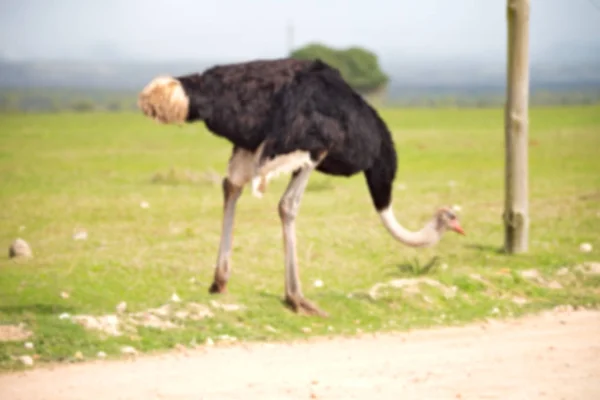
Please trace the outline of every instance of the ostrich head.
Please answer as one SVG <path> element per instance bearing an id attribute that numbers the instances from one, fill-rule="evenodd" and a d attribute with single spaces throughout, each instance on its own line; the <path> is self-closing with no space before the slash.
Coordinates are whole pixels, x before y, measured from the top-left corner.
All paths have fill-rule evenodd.
<path id="1" fill-rule="evenodd" d="M 138 99 L 138 105 L 144 114 L 149 117 L 160 123 L 167 124 L 181 124 L 185 122 L 188 116 L 190 100 L 186 94 L 180 81 L 172 77 L 166 76 L 160 76 L 153 79 L 140 93 Z"/>
<path id="2" fill-rule="evenodd" d="M 466 235 L 456 215 L 450 208 L 446 207 L 441 207 L 436 213 L 434 218 L 435 222 L 435 228 L 441 233 L 445 232 L 446 230 L 450 230 L 458 233 L 462 235 Z"/>

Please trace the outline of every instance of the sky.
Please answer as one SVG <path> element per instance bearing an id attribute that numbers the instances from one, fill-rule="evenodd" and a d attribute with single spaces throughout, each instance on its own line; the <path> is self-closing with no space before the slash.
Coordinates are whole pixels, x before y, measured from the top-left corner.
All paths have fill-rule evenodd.
<path id="1" fill-rule="evenodd" d="M 92 59 L 102 57 L 155 61 L 198 60 L 234 61 L 258 58 L 274 58 L 287 55 L 289 39 L 287 35 L 289 25 L 294 26 L 293 45 L 298 47 L 311 42 L 321 42 L 334 47 L 363 46 L 376 52 L 380 57 L 404 59 L 414 58 L 437 59 L 461 58 L 498 59 L 506 55 L 506 0 L 206 0 L 0 0 L 0 56 L 15 59 Z M 592 46 L 600 49 L 600 0 L 531 0 L 531 56 L 567 51 L 574 46 Z"/>

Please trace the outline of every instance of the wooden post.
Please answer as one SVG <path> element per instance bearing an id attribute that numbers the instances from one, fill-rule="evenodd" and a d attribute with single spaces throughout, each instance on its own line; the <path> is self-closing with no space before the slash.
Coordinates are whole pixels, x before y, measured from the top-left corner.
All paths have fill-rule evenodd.
<path id="1" fill-rule="evenodd" d="M 503 216 L 505 229 L 505 251 L 509 253 L 519 253 L 528 251 L 529 231 L 528 178 L 528 114 L 529 92 L 529 26 L 530 0 L 507 0 L 508 53 L 507 72 L 507 94 L 505 110 L 505 207 Z"/>

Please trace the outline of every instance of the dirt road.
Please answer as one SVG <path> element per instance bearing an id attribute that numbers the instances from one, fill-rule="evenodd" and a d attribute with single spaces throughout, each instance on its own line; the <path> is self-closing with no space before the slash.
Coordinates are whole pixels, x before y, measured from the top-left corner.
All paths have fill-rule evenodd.
<path id="1" fill-rule="evenodd" d="M 372 336 L 353 339 L 326 339 L 305 343 L 241 346 L 194 351 L 186 355 L 174 354 L 139 358 L 133 361 L 109 361 L 57 367 L 0 376 L 0 400 L 151 399 L 368 399 L 554 399 L 585 400 L 600 399 L 600 312 L 578 311 L 579 312 L 549 313 L 508 322 L 471 325 L 467 327 L 417 331 L 401 334 Z"/>

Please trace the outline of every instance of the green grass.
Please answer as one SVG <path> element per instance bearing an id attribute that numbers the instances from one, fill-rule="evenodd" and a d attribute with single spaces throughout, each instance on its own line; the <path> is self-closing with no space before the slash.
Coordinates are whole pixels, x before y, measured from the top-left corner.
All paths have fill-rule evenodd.
<path id="1" fill-rule="evenodd" d="M 36 353 L 38 362 L 70 361 L 79 350 L 87 360 L 100 351 L 117 356 L 122 345 L 130 345 L 141 351 L 160 350 L 230 335 L 241 341 L 289 339 L 310 336 L 405 329 L 521 314 L 564 304 L 596 306 L 600 303 L 600 279 L 573 271 L 562 277 L 554 276 L 557 269 L 600 259 L 600 106 L 532 109 L 530 117 L 530 178 L 531 240 L 528 254 L 512 256 L 500 252 L 503 241 L 503 110 L 382 110 L 382 114 L 393 131 L 400 158 L 396 184 L 406 185 L 393 191 L 396 217 L 412 230 L 420 227 L 440 204 L 460 204 L 462 224 L 469 236 L 448 234 L 437 247 L 417 250 L 397 244 L 387 233 L 374 212 L 362 174 L 349 179 L 313 174 L 297 220 L 300 270 L 306 296 L 332 315 L 327 319 L 297 316 L 283 307 L 283 253 L 277 202 L 287 183 L 285 176 L 271 183 L 264 199 L 253 198 L 247 188 L 239 203 L 234 236 L 233 270 L 228 294 L 217 297 L 209 295 L 221 226 L 222 194 L 214 174 L 224 172 L 231 149 L 228 143 L 206 132 L 201 124 L 178 127 L 158 126 L 136 114 L 0 115 L 0 243 L 7 251 L 0 259 L 0 319 L 3 324 L 24 322 L 33 333 L 34 350 L 25 349 L 22 342 L 0 342 L 0 369 L 21 368 L 14 356 Z M 119 337 L 107 337 L 58 316 L 62 313 L 99 315 L 114 312 L 117 303 L 127 301 L 129 311 L 136 312 L 167 303 L 175 291 L 186 305 L 189 301 L 208 305 L 211 300 L 245 305 L 247 309 L 233 312 L 215 311 L 214 318 L 185 322 L 180 329 L 163 331 L 146 327 Z M 422 286 L 420 295 L 387 287 L 374 300 L 366 295 L 374 284 L 404 277 L 430 278 L 457 289 L 455 297 L 446 297 L 438 288 Z M 9 245 L 17 236 L 29 241 L 35 255 L 31 260 L 8 260 Z M 563 289 L 554 289 L 523 279 L 517 271 L 534 268 L 549 280 L 561 281 Z M 88 231 L 88 240 L 73 241 L 73 231 L 80 228 Z M 578 251 L 582 241 L 595 246 L 591 254 Z M 521 306 L 510 300 L 516 295 L 529 300 Z M 324 282 L 323 288 L 312 285 L 317 278 Z M 150 203 L 150 208 L 139 207 L 142 200 Z M 433 257 L 439 257 L 435 265 L 428 264 Z M 471 276 L 479 273 L 483 282 Z"/>

